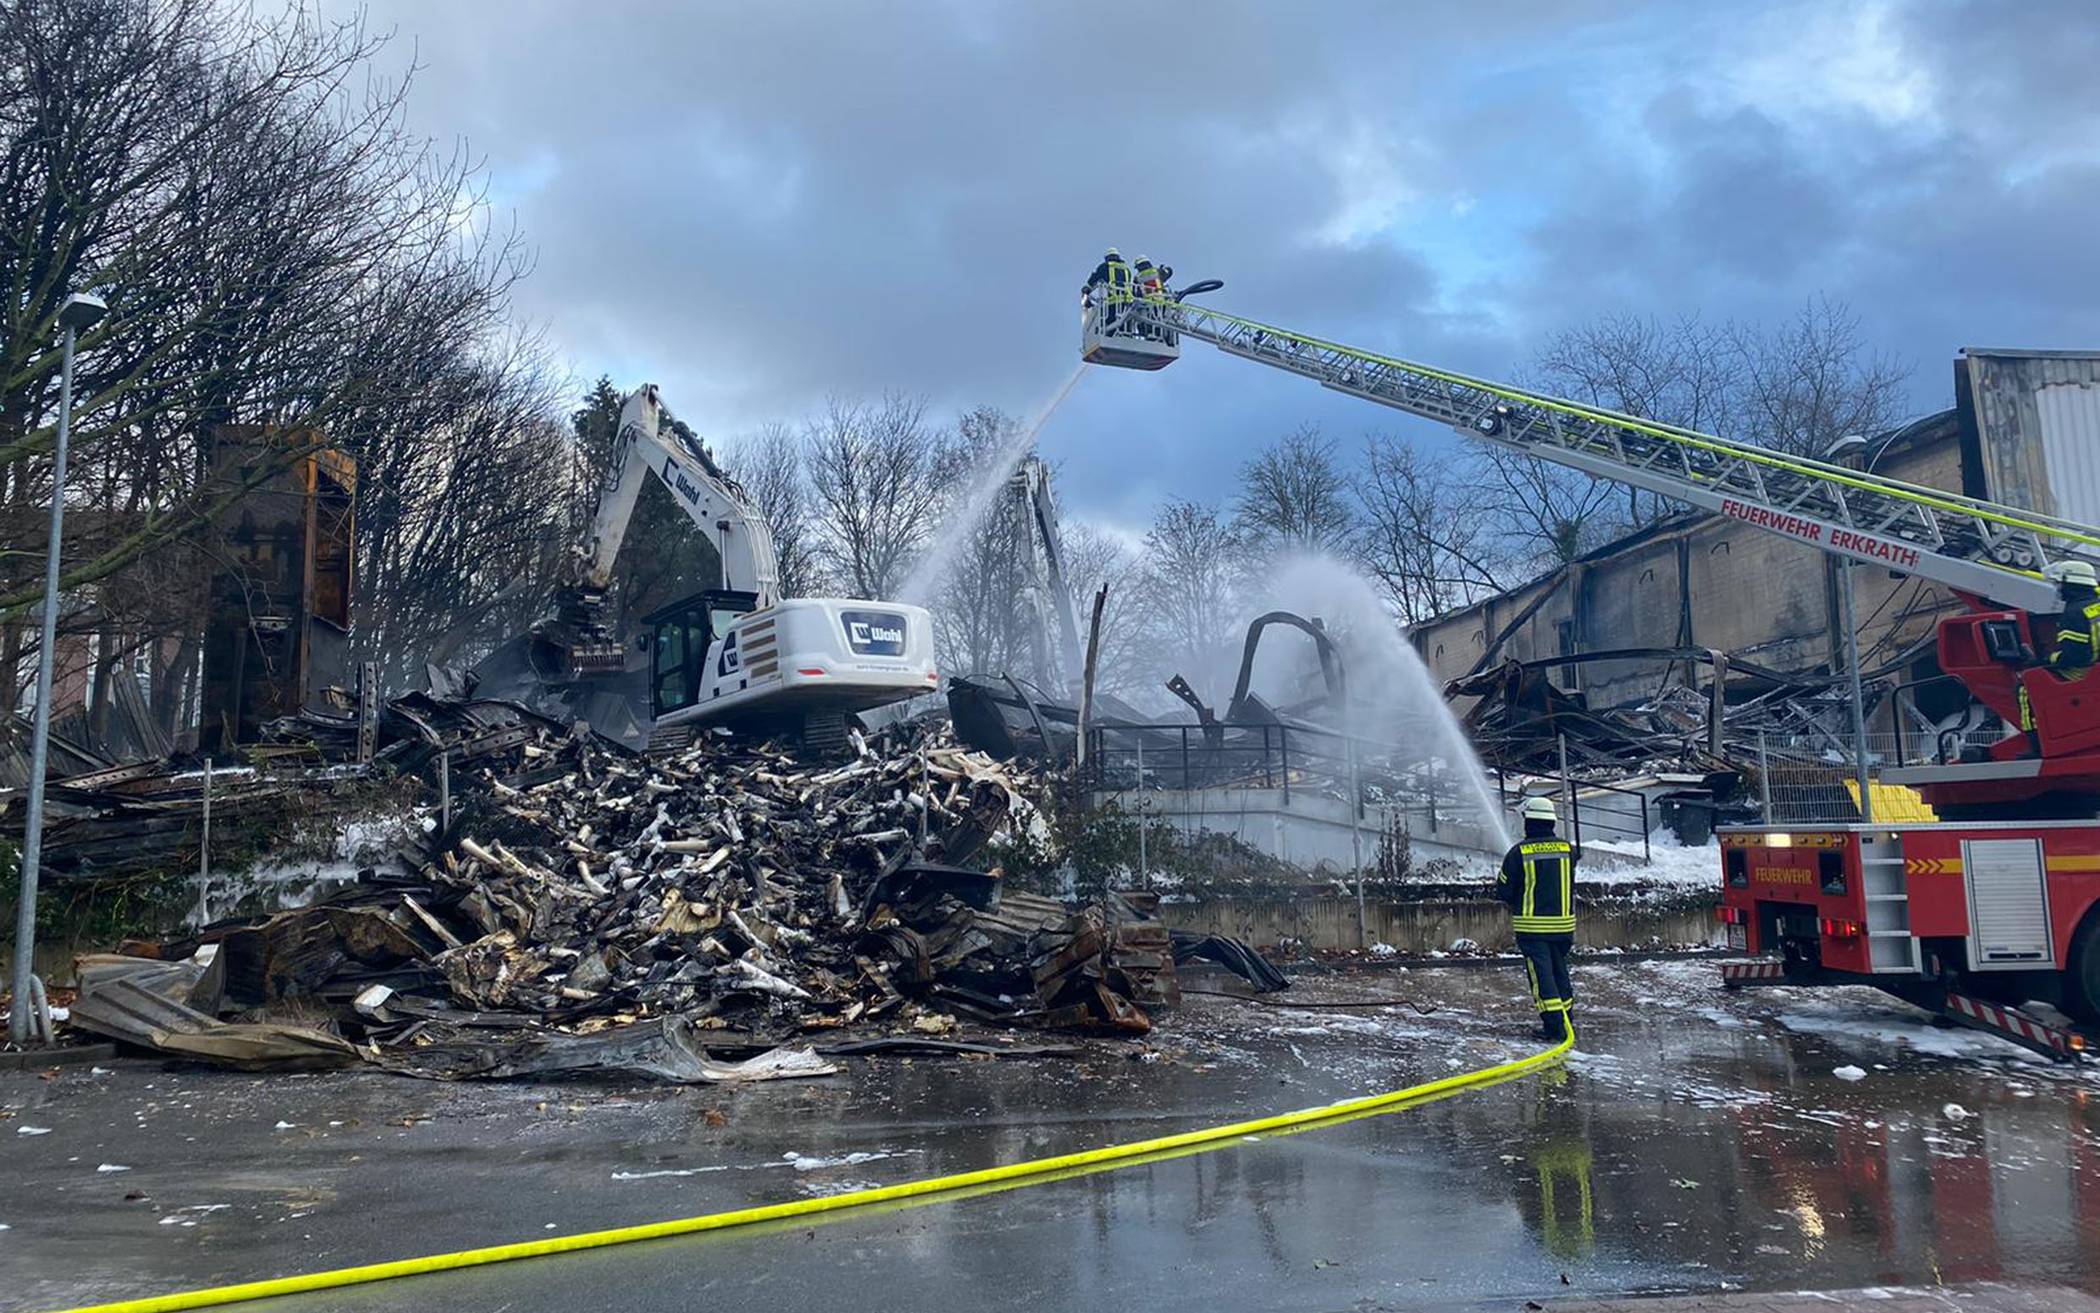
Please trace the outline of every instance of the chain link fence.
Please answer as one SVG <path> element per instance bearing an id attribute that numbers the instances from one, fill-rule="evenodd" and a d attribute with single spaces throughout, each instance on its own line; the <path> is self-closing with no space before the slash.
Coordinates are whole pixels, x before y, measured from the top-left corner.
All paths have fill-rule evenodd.
<path id="1" fill-rule="evenodd" d="M 1855 737 L 1849 732 L 1821 730 L 1807 734 L 1758 736 L 1755 778 L 1747 781 L 1766 825 L 1857 822 L 1864 819 L 1859 802 L 1859 761 Z M 1866 766 L 1875 821 L 1919 821 L 1933 819 L 1913 791 L 1880 782 L 1884 769 L 1932 759 L 1919 751 L 1930 744 L 1919 736 L 1869 730 L 1865 739 Z"/>

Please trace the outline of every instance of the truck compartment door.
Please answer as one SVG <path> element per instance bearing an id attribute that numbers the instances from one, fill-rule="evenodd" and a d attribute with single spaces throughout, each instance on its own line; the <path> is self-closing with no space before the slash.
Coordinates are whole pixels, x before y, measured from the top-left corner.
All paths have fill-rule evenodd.
<path id="1" fill-rule="evenodd" d="M 1974 970 L 2029 968 L 2055 966 L 2041 846 L 2037 839 L 1969 839 L 1962 844 L 1970 910 L 1969 966 Z"/>

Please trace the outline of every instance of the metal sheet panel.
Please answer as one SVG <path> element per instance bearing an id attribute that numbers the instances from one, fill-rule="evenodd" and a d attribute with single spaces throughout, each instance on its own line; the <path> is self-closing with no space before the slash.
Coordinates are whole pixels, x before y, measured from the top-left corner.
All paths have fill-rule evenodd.
<path id="1" fill-rule="evenodd" d="M 2100 523 L 2100 353 L 2020 351 L 1967 348 L 1963 360 L 1987 498 L 2090 525 Z"/>
<path id="2" fill-rule="evenodd" d="M 1970 968 L 1980 970 L 2053 965 L 2053 954 L 2041 846 L 2036 839 L 1968 840 L 1963 845 L 1971 915 Z"/>
<path id="3" fill-rule="evenodd" d="M 2048 381 L 2034 393 L 2052 506 L 2045 509 L 2058 516 L 2089 525 L 2100 525 L 2100 377 L 2088 382 Z"/>

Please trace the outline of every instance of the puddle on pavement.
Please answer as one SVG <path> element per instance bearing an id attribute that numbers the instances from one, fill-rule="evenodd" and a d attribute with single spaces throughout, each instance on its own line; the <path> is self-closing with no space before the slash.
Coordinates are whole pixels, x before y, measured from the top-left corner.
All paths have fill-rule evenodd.
<path id="1" fill-rule="evenodd" d="M 1583 1050 L 1563 1069 L 1385 1116 L 1064 1182 L 795 1228 L 797 1291 L 809 1307 L 848 1302 L 874 1288 L 893 1300 L 1018 1309 L 1105 1301 L 1188 1308 L 1193 1290 L 1230 1291 L 1233 1308 L 1514 1306 L 1504 1301 L 1731 1288 L 1794 1290 L 2009 1279 L 2100 1286 L 2100 1077 L 2055 1067 L 1987 1037 L 1931 1029 L 1918 1014 L 1865 991 L 1723 994 L 1708 963 L 1654 962 L 1578 968 Z M 110 1259 L 141 1292 L 180 1276 L 226 1278 L 270 1267 L 270 1229 L 232 1209 L 165 1226 L 123 1204 L 60 1143 L 114 1108 L 176 1101 L 151 1127 L 220 1140 L 218 1171 L 329 1164 L 340 1201 L 315 1213 L 299 1266 L 393 1256 L 400 1234 L 356 1220 L 398 1211 L 400 1170 L 417 1172 L 419 1246 L 480 1243 L 794 1197 L 1026 1158 L 1381 1090 L 1529 1051 L 1517 971 L 1376 971 L 1303 981 L 1295 999 L 1411 996 L 1437 1010 L 1288 1011 L 1202 998 L 1163 1027 L 1154 1062 L 1112 1055 L 1037 1063 L 863 1063 L 847 1081 L 697 1093 L 153 1075 L 82 1096 L 77 1122 L 9 1149 L 50 1162 L 74 1245 L 36 1251 L 87 1262 L 88 1247 L 152 1260 L 150 1273 Z M 615 1280 L 639 1307 L 687 1307 L 702 1288 L 734 1293 L 779 1265 L 781 1235 L 733 1233 L 420 1283 L 417 1308 L 568 1307 Z M 200 1173 L 180 1148 L 123 1160 L 156 1195 Z M 354 1120 L 308 1144 L 268 1130 L 277 1121 Z M 393 1308 L 405 1289 L 352 1294 L 328 1307 Z M 197 1180 L 174 1204 L 241 1200 Z M 403 1105 L 437 1118 L 412 1132 L 395 1127 Z M 781 1168 L 787 1149 L 823 1166 Z M 18 1249 L 37 1241 L 33 1225 L 10 1233 Z"/>

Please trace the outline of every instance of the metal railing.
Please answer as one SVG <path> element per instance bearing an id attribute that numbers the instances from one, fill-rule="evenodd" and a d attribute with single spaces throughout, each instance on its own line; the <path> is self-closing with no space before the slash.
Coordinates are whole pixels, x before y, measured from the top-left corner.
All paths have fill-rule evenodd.
<path id="1" fill-rule="evenodd" d="M 1402 744 L 1329 730 L 1262 722 L 1215 722 L 1211 725 L 1112 725 L 1091 727 L 1082 783 L 1094 789 L 1261 787 L 1280 790 L 1287 804 L 1294 792 L 1311 792 L 1347 801 L 1355 794 L 1360 809 L 1375 798 L 1417 810 L 1432 827 L 1469 807 L 1463 796 L 1470 788 L 1439 763 L 1409 759 L 1415 752 Z"/>
<path id="2" fill-rule="evenodd" d="M 1512 787 L 1504 770 L 1497 768 L 1494 780 L 1506 812 L 1514 812 L 1528 796 L 1552 796 L 1567 823 L 1567 836 L 1580 847 L 1586 831 L 1594 838 L 1609 842 L 1640 842 L 1643 864 L 1652 864 L 1650 797 L 1640 790 L 1581 780 L 1558 774 L 1525 773 L 1525 781 L 1550 781 L 1558 787 L 1549 795 L 1522 786 Z M 1584 794 L 1605 795 L 1601 803 L 1594 795 L 1585 807 Z"/>
<path id="3" fill-rule="evenodd" d="M 1450 824 L 1478 814 L 1484 802 L 1497 808 L 1505 825 L 1527 792 L 1500 769 L 1489 782 L 1492 798 L 1475 800 L 1473 786 L 1431 763 L 1394 763 L 1408 754 L 1399 744 L 1340 733 L 1276 723 L 1220 723 L 1210 725 L 1115 725 L 1091 727 L 1080 784 L 1093 791 L 1183 790 L 1253 787 L 1278 790 L 1286 807 L 1295 793 L 1307 793 L 1352 803 L 1359 818 L 1374 804 L 1418 838 L 1434 838 Z M 1525 779 L 1555 783 L 1570 837 L 1640 844 L 1644 863 L 1652 860 L 1653 801 L 1643 791 L 1551 774 L 1529 774 Z"/>
<path id="4" fill-rule="evenodd" d="M 1210 725 L 1112 725 L 1091 727 L 1081 782 L 1092 789 L 1190 789 L 1243 786 L 1281 789 L 1287 804 L 1294 788 L 1347 799 L 1353 784 L 1386 776 L 1383 766 L 1399 749 L 1393 744 L 1340 733 L 1275 723 L 1215 722 Z"/>

